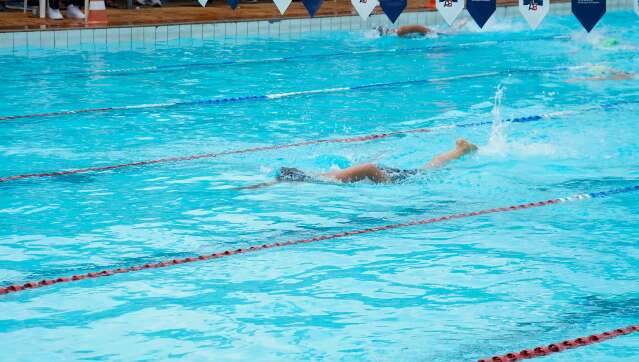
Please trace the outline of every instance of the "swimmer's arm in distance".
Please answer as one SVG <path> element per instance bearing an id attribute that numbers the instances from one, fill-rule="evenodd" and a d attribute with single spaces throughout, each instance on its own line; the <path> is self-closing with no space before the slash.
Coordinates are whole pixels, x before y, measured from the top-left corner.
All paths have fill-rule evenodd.
<path id="1" fill-rule="evenodd" d="M 636 74 L 631 73 L 623 71 L 615 71 L 605 76 L 598 76 L 579 78 L 571 78 L 566 80 L 567 83 L 572 83 L 586 81 L 596 81 L 619 80 L 632 80 L 636 78 Z"/>

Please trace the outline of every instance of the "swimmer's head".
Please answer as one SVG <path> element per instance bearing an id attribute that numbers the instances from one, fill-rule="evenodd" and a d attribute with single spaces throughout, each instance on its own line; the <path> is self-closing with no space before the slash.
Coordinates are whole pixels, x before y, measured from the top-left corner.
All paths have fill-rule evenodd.
<path id="1" fill-rule="evenodd" d="M 606 38 L 601 42 L 601 46 L 606 47 L 614 47 L 618 45 L 619 45 L 619 41 L 617 39 L 611 38 Z"/>
<path id="2" fill-rule="evenodd" d="M 393 34 L 395 30 L 381 25 L 374 28 L 378 33 L 379 36 L 384 36 L 386 35 Z"/>

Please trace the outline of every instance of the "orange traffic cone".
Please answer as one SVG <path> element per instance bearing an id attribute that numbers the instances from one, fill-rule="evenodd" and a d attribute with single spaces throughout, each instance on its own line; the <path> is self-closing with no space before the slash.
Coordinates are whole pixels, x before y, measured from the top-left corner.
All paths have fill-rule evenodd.
<path id="1" fill-rule="evenodd" d="M 88 19 L 87 21 L 88 25 L 105 25 L 108 23 L 107 18 L 106 8 L 104 0 L 90 0 L 89 10 L 88 15 Z"/>

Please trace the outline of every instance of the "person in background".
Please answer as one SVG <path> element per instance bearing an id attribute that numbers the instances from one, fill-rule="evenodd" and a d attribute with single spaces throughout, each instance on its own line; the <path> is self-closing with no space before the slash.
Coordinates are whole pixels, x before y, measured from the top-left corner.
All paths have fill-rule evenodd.
<path id="1" fill-rule="evenodd" d="M 162 7 L 162 3 L 161 0 L 136 0 L 136 3 L 141 6 L 145 6 Z"/>
<path id="2" fill-rule="evenodd" d="M 60 20 L 64 19 L 60 11 L 60 0 L 49 0 L 49 5 L 47 9 L 47 17 L 54 20 Z M 84 19 L 85 17 L 84 13 L 80 9 L 77 5 L 71 3 L 67 5 L 66 14 L 69 18 L 76 19 Z M 70 0 L 76 2 L 80 0 Z"/>

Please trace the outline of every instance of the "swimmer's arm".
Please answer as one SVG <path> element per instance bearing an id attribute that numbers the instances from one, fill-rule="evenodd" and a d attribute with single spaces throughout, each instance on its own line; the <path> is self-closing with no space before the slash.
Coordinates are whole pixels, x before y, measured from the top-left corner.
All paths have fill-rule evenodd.
<path id="1" fill-rule="evenodd" d="M 431 161 L 422 167 L 424 170 L 442 167 L 454 160 L 461 158 L 466 153 L 459 149 L 455 149 L 439 155 L 434 157 Z"/>
<path id="2" fill-rule="evenodd" d="M 451 35 L 458 32 L 460 30 L 468 23 L 469 19 L 467 18 L 462 18 L 454 23 L 450 28 L 440 31 L 435 32 L 439 35 Z"/>
<path id="3" fill-rule="evenodd" d="M 595 81 L 618 80 L 631 80 L 636 78 L 636 75 L 631 73 L 625 72 L 616 72 L 608 76 L 600 76 L 581 78 L 571 78 L 566 80 L 567 83 L 572 83 L 584 81 Z"/>
<path id="4" fill-rule="evenodd" d="M 454 149 L 436 156 L 428 163 L 421 168 L 424 170 L 442 167 L 454 160 L 460 159 L 460 158 L 469 153 L 473 152 L 477 150 L 477 146 L 463 139 L 456 140 L 456 145 Z"/>

